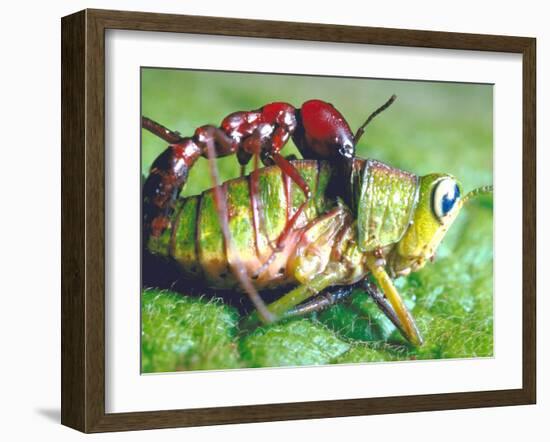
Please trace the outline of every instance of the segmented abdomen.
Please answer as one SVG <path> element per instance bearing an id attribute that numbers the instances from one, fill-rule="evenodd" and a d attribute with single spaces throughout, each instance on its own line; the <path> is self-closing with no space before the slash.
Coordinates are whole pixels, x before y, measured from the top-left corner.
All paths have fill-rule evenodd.
<path id="1" fill-rule="evenodd" d="M 227 206 L 227 221 L 232 240 L 232 248 L 227 244 L 223 236 L 213 189 L 206 190 L 201 195 L 178 199 L 169 228 L 159 238 L 149 237 L 148 249 L 153 253 L 171 257 L 179 263 L 185 276 L 194 279 L 202 279 L 209 287 L 240 289 L 233 275 L 231 265 L 239 261 L 251 278 L 272 253 L 272 249 L 288 221 L 306 199 L 303 193 L 288 177 L 284 176 L 279 168 L 274 166 L 261 169 L 248 176 L 228 181 L 221 186 L 222 194 Z M 277 254 L 271 265 L 253 282 L 260 289 L 293 283 L 293 276 L 286 271 L 287 260 L 294 250 L 297 235 L 305 225 L 327 211 L 332 203 L 325 195 L 331 172 L 330 165 L 326 162 L 302 160 L 292 162 L 310 186 L 313 197 L 296 223 L 283 251 Z"/>

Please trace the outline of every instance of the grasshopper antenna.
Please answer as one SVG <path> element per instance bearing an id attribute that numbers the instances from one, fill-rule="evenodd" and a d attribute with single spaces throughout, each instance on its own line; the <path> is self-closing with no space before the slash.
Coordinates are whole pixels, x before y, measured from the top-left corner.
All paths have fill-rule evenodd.
<path id="1" fill-rule="evenodd" d="M 493 192 L 493 186 L 491 185 L 486 185 L 488 186 L 483 186 L 475 189 L 467 193 L 463 198 L 459 200 L 459 208 L 463 207 L 466 204 L 472 199 L 478 196 L 485 195 L 491 195 Z"/>

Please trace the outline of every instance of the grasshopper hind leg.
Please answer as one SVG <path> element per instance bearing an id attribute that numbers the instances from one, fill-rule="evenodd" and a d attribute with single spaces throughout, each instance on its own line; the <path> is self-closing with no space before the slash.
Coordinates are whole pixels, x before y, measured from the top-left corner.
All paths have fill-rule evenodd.
<path id="1" fill-rule="evenodd" d="M 399 319 L 397 314 L 392 306 L 378 287 L 373 282 L 368 279 L 366 279 L 361 282 L 361 286 L 366 293 L 371 297 L 378 307 L 394 325 L 400 332 L 404 336 L 406 336 L 406 333 Z"/>
<path id="2" fill-rule="evenodd" d="M 394 308 L 376 284 L 375 284 L 367 278 L 354 285 L 333 287 L 326 290 L 319 295 L 309 301 L 300 304 L 286 311 L 282 316 L 284 318 L 293 318 L 307 315 L 308 314 L 322 311 L 350 297 L 355 288 L 361 288 L 370 296 L 377 306 L 400 332 L 403 336 L 407 337 L 407 333 Z"/>
<path id="3" fill-rule="evenodd" d="M 310 301 L 303 303 L 291 309 L 284 313 L 283 318 L 288 318 L 302 316 L 312 313 L 324 310 L 350 296 L 355 286 L 341 286 L 328 289 Z"/>

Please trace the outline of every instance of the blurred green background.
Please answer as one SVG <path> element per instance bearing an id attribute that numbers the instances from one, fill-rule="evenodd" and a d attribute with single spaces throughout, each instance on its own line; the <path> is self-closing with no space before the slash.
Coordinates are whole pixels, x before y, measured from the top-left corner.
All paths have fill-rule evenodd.
<path id="1" fill-rule="evenodd" d="M 439 248 L 436 262 L 407 278 L 397 279 L 396 284 L 411 308 L 426 342 L 420 349 L 410 347 L 363 293 L 356 292 L 350 302 L 311 316 L 261 328 L 246 336 L 238 336 L 238 311 L 220 301 L 147 287 L 142 294 L 142 372 L 250 367 L 263 367 L 397 360 L 493 356 L 492 244 L 492 198 L 480 198 L 464 209 Z M 394 93 L 399 98 L 370 124 L 357 149 L 357 156 L 373 158 L 420 175 L 435 172 L 452 173 L 462 182 L 465 190 L 492 183 L 492 155 L 493 89 L 491 85 L 234 73 L 142 68 L 142 114 L 184 135 L 192 135 L 196 127 L 206 124 L 218 125 L 227 114 L 240 110 L 251 110 L 273 101 L 285 101 L 298 107 L 306 100 L 316 98 L 330 102 L 344 115 L 354 132 L 370 114 Z M 146 176 L 152 162 L 166 147 L 166 143 L 142 130 L 142 173 Z M 183 195 L 195 194 L 212 186 L 205 160 L 201 159 L 192 170 Z M 239 176 L 236 157 L 219 159 L 220 174 L 223 180 Z M 283 153 L 298 153 L 291 140 Z"/>

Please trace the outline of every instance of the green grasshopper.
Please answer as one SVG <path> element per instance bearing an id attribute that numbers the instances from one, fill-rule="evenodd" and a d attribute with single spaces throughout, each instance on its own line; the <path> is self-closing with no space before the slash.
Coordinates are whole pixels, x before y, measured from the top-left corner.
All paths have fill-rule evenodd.
<path id="1" fill-rule="evenodd" d="M 219 184 L 214 159 L 216 153 L 227 155 L 237 152 L 238 148 L 224 140 L 221 130 L 206 126 L 197 131 L 193 138 L 185 138 L 144 117 L 143 126 L 172 144 L 155 162 L 144 186 L 144 243 L 148 252 L 176 263 L 182 276 L 191 281 L 200 281 L 204 287 L 248 293 L 257 310 L 243 321 L 243 327 L 256 326 L 259 321 L 267 323 L 320 310 L 350 294 L 352 287 L 359 285 L 368 292 L 387 316 L 413 345 L 421 345 L 423 340 L 414 320 L 391 279 L 417 271 L 435 257 L 436 249 L 464 205 L 475 196 L 492 192 L 492 186 L 478 188 L 464 195 L 461 185 L 452 175 L 438 173 L 420 176 L 397 169 L 373 159 L 361 159 L 349 154 L 349 149 L 339 158 L 296 160 L 255 169 L 251 174 Z M 181 198 L 179 194 L 187 178 L 188 171 L 200 155 L 207 156 L 216 185 L 199 195 Z M 269 305 L 264 304 L 259 291 L 287 287 L 289 291 Z M 367 124 L 387 104 L 373 113 L 352 140 L 354 148 Z"/>

